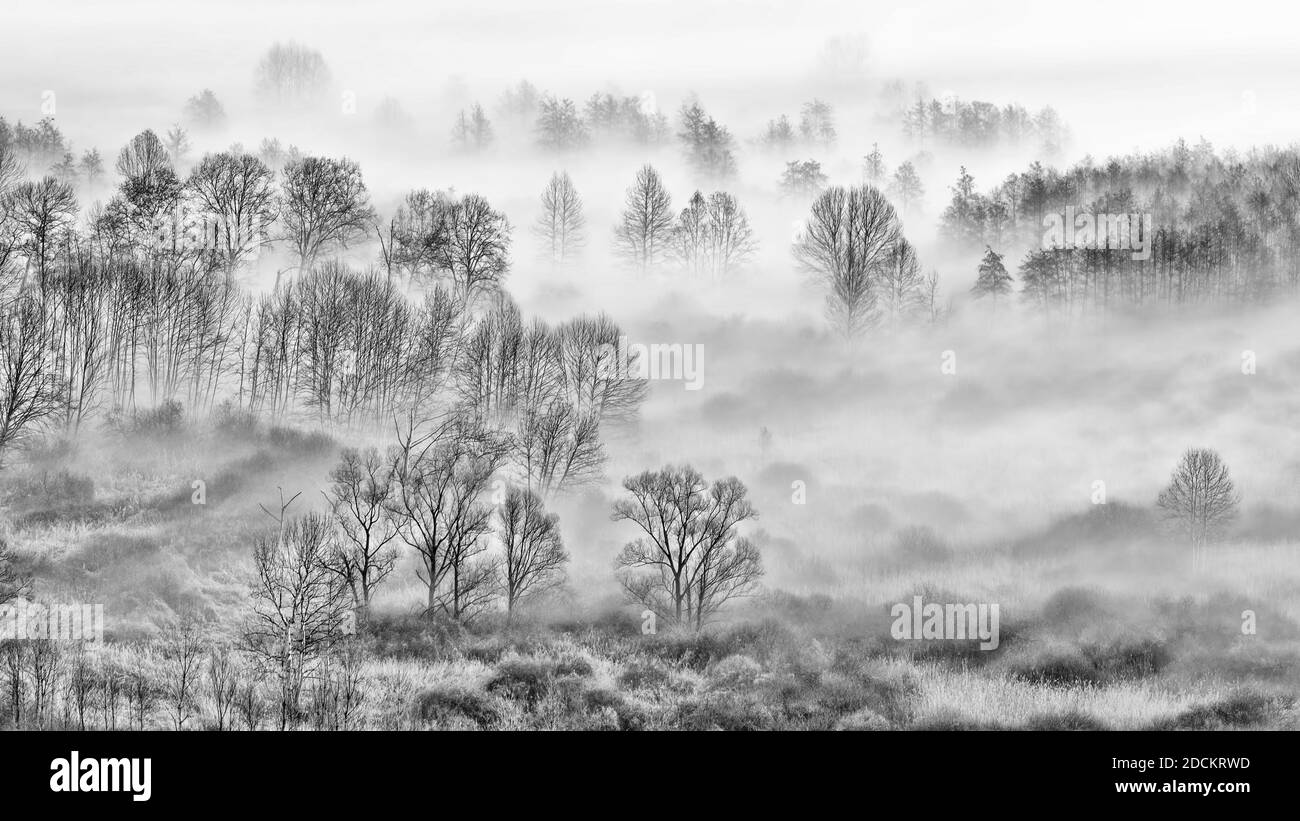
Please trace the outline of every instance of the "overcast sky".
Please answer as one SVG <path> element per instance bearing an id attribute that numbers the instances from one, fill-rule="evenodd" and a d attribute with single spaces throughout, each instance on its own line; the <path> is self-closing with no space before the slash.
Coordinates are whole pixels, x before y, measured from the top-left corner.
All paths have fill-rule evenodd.
<path id="1" fill-rule="evenodd" d="M 113 107 L 104 117 L 163 105 L 174 111 L 194 90 L 209 85 L 229 99 L 247 90 L 256 58 L 274 40 L 295 38 L 323 51 L 340 83 L 373 94 L 392 94 L 417 111 L 420 96 L 436 94 L 453 77 L 491 98 L 509 81 L 526 76 L 540 86 L 581 97 L 598 88 L 724 91 L 800 80 L 816 63 L 821 46 L 833 35 L 861 35 L 869 46 L 868 71 L 874 77 L 925 81 L 933 93 L 1057 107 L 1079 138 L 1075 148 L 1099 155 L 1204 135 L 1218 143 L 1290 142 L 1299 120 L 1297 13 L 1293 4 L 1276 2 L 1138 4 L 1108 0 L 1085 3 L 927 2 L 668 0 L 477 0 L 473 3 L 385 2 L 233 2 L 57 0 L 7 3 L 0 33 L 0 115 L 37 120 L 42 90 L 56 89 L 68 114 L 62 126 L 75 136 L 96 107 Z"/>

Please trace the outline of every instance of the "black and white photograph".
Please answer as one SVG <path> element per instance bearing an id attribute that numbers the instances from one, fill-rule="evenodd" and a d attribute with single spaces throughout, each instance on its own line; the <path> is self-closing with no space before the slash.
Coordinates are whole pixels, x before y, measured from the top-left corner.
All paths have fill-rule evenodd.
<path id="1" fill-rule="evenodd" d="M 1300 725 L 1300 13 L 1282 2 L 1033 4 L 952 0 L 477 0 L 473 2 L 5 0 L 0 11 L 0 731 L 6 761 L 23 757 L 48 805 L 91 799 L 135 810 L 181 788 L 165 746 L 254 762 L 276 750 L 473 749 L 480 770 L 524 743 L 538 760 L 580 734 L 586 758 L 638 750 L 628 734 L 683 755 L 851 748 L 882 782 L 906 766 L 870 758 L 886 749 L 981 750 L 1007 784 L 1019 760 L 1098 749 L 1052 777 L 1122 806 L 1125 792 L 1178 793 L 1233 807 L 1280 756 L 1252 747 Z"/>

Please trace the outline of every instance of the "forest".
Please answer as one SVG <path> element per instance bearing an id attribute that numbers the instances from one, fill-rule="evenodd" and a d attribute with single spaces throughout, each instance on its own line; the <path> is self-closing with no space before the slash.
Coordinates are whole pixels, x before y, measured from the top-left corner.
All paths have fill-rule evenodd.
<path id="1" fill-rule="evenodd" d="M 236 89 L 197 88 L 114 138 L 50 93 L 0 126 L 0 729 L 348 730 L 353 729 L 1293 729 L 1300 640 L 1295 530 L 1293 428 L 1300 350 L 1289 331 L 1300 271 L 1300 155 L 1295 147 L 1216 148 L 1206 140 L 1094 159 L 1055 108 L 936 95 L 923 83 L 862 74 L 857 40 L 827 40 L 811 73 L 757 105 L 736 106 L 722 93 L 550 92 L 528 81 L 451 88 L 430 111 L 342 87 L 323 51 L 293 39 L 270 43 Z M 922 628 L 921 598 L 960 613 L 992 605 L 994 637 Z M 1047 238 L 1054 216 L 1068 214 L 1073 248 Z M 96 630 L 69 612 L 102 607 Z M 1077 235 L 1075 213 L 1096 217 Z"/>

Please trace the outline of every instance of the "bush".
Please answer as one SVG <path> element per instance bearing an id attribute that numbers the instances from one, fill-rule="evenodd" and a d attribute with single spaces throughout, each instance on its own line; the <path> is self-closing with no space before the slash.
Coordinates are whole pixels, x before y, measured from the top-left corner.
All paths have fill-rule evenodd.
<path id="1" fill-rule="evenodd" d="M 157 438 L 175 436 L 184 432 L 186 428 L 185 412 L 182 403 L 173 399 L 168 399 L 151 409 L 136 412 L 131 421 L 128 432 L 133 435 Z"/>
<path id="2" fill-rule="evenodd" d="M 1011 665 L 1010 671 L 1013 676 L 1030 683 L 1058 687 L 1098 684 L 1103 677 L 1090 661 L 1078 651 L 1060 650 L 1049 650 L 1038 655 L 1018 660 Z"/>
<path id="3" fill-rule="evenodd" d="M 1026 729 L 1038 731 L 1103 731 L 1108 729 L 1104 723 L 1093 717 L 1075 710 L 1071 710 L 1063 713 L 1046 713 L 1033 716 L 1026 722 Z"/>
<path id="4" fill-rule="evenodd" d="M 703 700 L 687 702 L 679 707 L 674 718 L 674 724 L 685 730 L 757 731 L 775 729 L 775 717 L 769 709 L 762 705 L 747 699 L 733 698 L 708 698 Z"/>
<path id="5" fill-rule="evenodd" d="M 752 658 L 742 655 L 731 655 L 713 665 L 708 672 L 710 688 L 716 690 L 747 690 L 752 688 L 763 671 L 762 666 Z"/>
<path id="6" fill-rule="evenodd" d="M 627 665 L 615 680 L 619 688 L 627 691 L 642 690 L 654 690 L 664 688 L 670 683 L 671 676 L 667 668 L 659 661 L 652 659 L 635 659 Z"/>
<path id="7" fill-rule="evenodd" d="M 835 730 L 848 731 L 875 731 L 892 729 L 888 720 L 871 710 L 864 708 L 841 718 L 835 725 Z"/>
<path id="8" fill-rule="evenodd" d="M 500 713 L 490 699 L 484 694 L 463 685 L 444 685 L 427 689 L 416 695 L 415 702 L 416 713 L 421 720 L 438 724 L 451 722 L 458 718 L 468 719 L 481 728 L 487 728 L 499 723 Z"/>
<path id="9" fill-rule="evenodd" d="M 500 662 L 494 675 L 487 685 L 488 692 L 498 694 L 515 701 L 524 702 L 531 710 L 550 691 L 555 670 L 554 662 L 548 659 L 514 656 Z"/>
<path id="10" fill-rule="evenodd" d="M 406 614 L 398 616 L 372 615 L 363 628 L 370 639 L 376 658 L 407 659 L 443 659 L 463 634 L 463 630 L 455 622 L 434 618 L 427 618 L 413 614 Z"/>
<path id="11" fill-rule="evenodd" d="M 111 567 L 135 560 L 146 560 L 157 555 L 160 548 L 158 543 L 149 537 L 109 532 L 97 534 L 83 544 L 73 558 L 68 560 L 71 565 L 79 565 L 82 570 L 92 573 Z"/>
<path id="12" fill-rule="evenodd" d="M 1106 646 L 1093 645 L 1084 648 L 1084 652 L 1097 670 L 1103 675 L 1116 678 L 1139 678 L 1157 674 L 1170 663 L 1173 656 L 1164 642 L 1153 638 L 1118 640 Z"/>
<path id="13" fill-rule="evenodd" d="M 1292 706 L 1294 699 L 1287 697 L 1276 697 L 1250 690 L 1240 690 L 1232 693 L 1220 701 L 1194 707 L 1173 718 L 1157 722 L 1153 729 L 1166 730 L 1199 730 L 1257 726 L 1265 723 L 1276 715 Z"/>
<path id="14" fill-rule="evenodd" d="M 94 481 L 89 477 L 74 473 L 66 469 L 56 471 L 44 470 L 32 471 L 8 484 L 10 491 L 4 495 L 6 503 L 18 509 L 27 510 L 52 511 L 80 508 L 94 503 Z"/>
<path id="15" fill-rule="evenodd" d="M 295 428 L 274 425 L 268 432 L 267 441 L 275 448 L 297 456 L 317 456 L 325 454 L 336 447 L 336 441 L 328 434 L 321 431 L 305 431 Z"/>

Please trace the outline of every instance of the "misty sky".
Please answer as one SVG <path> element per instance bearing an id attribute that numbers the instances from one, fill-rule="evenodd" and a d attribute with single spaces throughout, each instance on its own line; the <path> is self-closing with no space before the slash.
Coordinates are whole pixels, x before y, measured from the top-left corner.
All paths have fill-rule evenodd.
<path id="1" fill-rule="evenodd" d="M 339 83 L 373 97 L 394 95 L 414 112 L 445 90 L 454 77 L 488 101 L 518 77 L 580 99 L 597 89 L 656 90 L 674 105 L 678 92 L 760 95 L 764 84 L 803 84 L 829 36 L 858 34 L 867 39 L 869 76 L 925 82 L 932 93 L 1058 107 L 1076 135 L 1072 156 L 1156 147 L 1180 135 L 1242 145 L 1290 141 L 1300 118 L 1300 92 L 1291 81 L 1300 67 L 1294 5 L 1278 2 L 1139 4 L 1109 0 L 1087 3 L 856 2 L 835 0 L 746 2 L 642 0 L 558 0 L 546 3 L 496 0 L 466 4 L 407 2 L 194 2 L 60 0 L 38 3 L 6 3 L 0 28 L 0 114 L 11 119 L 38 120 L 41 91 L 59 91 L 63 129 L 75 138 L 91 134 L 86 119 L 123 116 L 136 109 L 147 120 L 177 110 L 199 87 L 212 86 L 226 100 L 246 93 L 257 57 L 276 39 L 297 39 L 323 51 Z"/>

